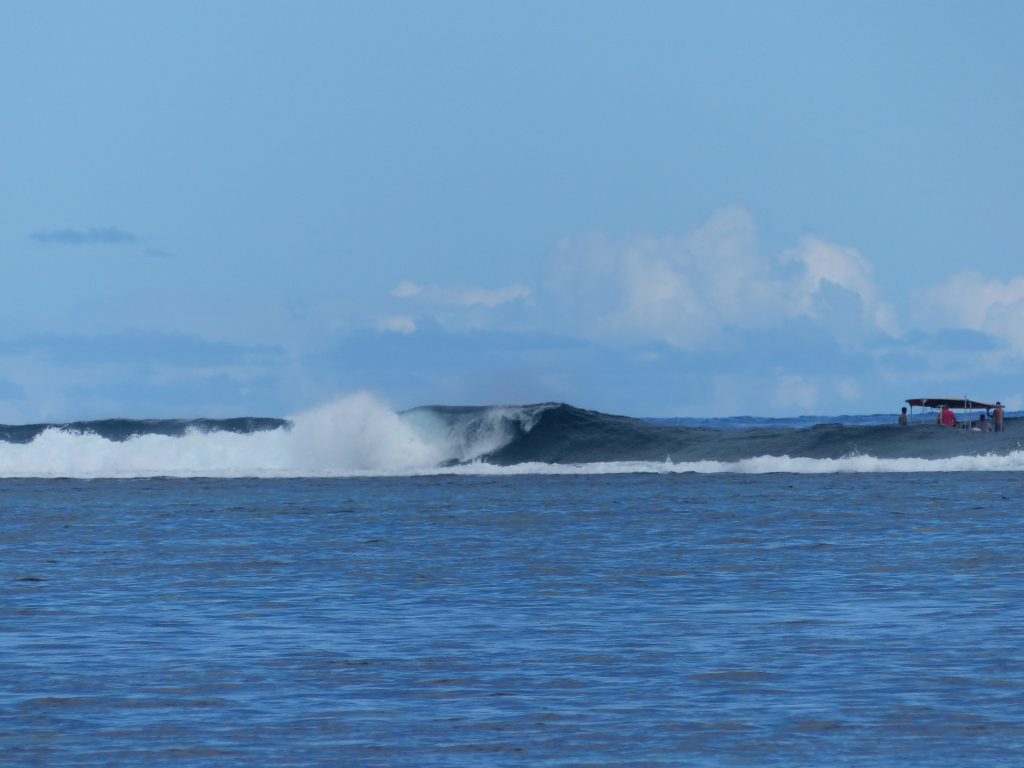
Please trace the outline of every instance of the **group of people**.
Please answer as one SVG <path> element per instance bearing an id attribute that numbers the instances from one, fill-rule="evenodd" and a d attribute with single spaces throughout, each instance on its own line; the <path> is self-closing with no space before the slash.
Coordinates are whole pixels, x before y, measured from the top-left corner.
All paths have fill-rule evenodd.
<path id="1" fill-rule="evenodd" d="M 978 421 L 967 425 L 971 430 L 986 432 L 1002 432 L 1004 427 L 1004 408 L 1001 402 L 997 401 L 993 410 L 993 420 L 988 420 L 985 413 L 980 414 Z M 947 405 L 943 405 L 937 419 L 937 423 L 946 427 L 959 427 L 960 423 L 955 414 Z M 904 426 L 908 425 L 907 407 L 903 406 L 898 421 L 899 425 Z"/>

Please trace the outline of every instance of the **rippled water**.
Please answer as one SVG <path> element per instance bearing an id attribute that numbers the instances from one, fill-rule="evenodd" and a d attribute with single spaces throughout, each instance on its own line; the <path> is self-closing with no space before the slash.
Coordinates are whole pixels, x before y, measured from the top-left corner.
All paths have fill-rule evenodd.
<path id="1" fill-rule="evenodd" d="M 0 760 L 5 765 L 816 765 L 1009 765 L 1024 755 L 1024 543 L 1019 474 L 528 476 L 307 480 L 5 480 L 0 486 Z"/>

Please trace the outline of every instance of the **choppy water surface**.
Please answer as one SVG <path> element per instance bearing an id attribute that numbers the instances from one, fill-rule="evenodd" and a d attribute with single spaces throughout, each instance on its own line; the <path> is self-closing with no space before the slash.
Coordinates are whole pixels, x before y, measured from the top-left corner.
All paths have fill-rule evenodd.
<path id="1" fill-rule="evenodd" d="M 0 760 L 4 765 L 779 765 L 1008 765 L 1024 750 L 1024 569 L 1020 474 L 974 472 L 949 474 L 505 476 L 295 480 L 2 480 L 0 484 Z"/>

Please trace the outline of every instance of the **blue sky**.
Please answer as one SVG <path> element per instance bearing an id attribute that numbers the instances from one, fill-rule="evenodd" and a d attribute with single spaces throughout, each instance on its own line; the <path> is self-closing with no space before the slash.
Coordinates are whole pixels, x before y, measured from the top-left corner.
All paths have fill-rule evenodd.
<path id="1" fill-rule="evenodd" d="M 401 409 L 427 403 L 518 403 L 557 400 L 606 411 L 650 416 L 885 412 L 911 396 L 968 395 L 1024 407 L 1024 51 L 1019 44 L 1024 5 L 1014 2 L 381 2 L 7 2 L 0 7 L 0 260 L 5 272 L 0 307 L 0 422 L 110 417 L 284 415 L 363 389 Z"/>

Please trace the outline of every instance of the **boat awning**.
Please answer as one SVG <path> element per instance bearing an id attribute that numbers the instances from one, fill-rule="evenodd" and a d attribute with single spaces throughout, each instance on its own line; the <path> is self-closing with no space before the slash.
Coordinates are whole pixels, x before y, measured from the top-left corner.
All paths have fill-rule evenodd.
<path id="1" fill-rule="evenodd" d="M 995 404 L 976 401 L 962 397 L 957 398 L 914 398 L 906 400 L 909 405 L 913 407 L 939 408 L 946 407 L 957 409 L 982 410 L 989 410 L 994 409 L 998 406 Z"/>

